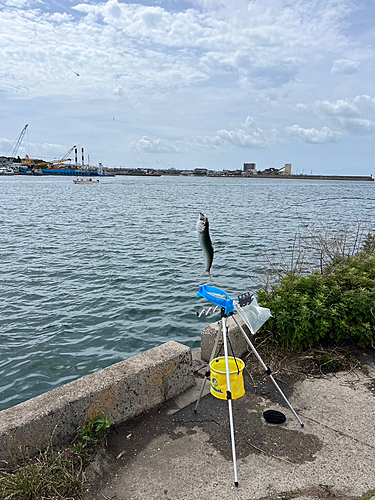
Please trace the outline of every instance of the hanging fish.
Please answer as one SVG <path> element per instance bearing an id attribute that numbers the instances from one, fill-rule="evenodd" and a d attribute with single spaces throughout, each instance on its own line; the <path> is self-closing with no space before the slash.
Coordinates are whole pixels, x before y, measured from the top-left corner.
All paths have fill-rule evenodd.
<path id="1" fill-rule="evenodd" d="M 197 232 L 199 241 L 201 245 L 206 258 L 206 269 L 201 276 L 208 274 L 211 280 L 211 275 L 210 270 L 212 265 L 214 254 L 214 250 L 209 233 L 209 223 L 208 218 L 203 215 L 205 214 L 200 213 L 197 223 Z"/>

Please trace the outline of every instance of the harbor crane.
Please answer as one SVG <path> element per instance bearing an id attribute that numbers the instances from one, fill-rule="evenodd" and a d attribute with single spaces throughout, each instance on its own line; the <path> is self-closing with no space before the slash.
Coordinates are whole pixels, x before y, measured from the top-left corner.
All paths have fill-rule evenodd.
<path id="1" fill-rule="evenodd" d="M 61 159 L 57 160 L 53 160 L 49 163 L 54 166 L 55 165 L 57 166 L 66 161 L 71 161 L 71 158 L 68 158 L 73 151 L 77 146 L 75 144 L 73 147 L 69 149 Z"/>
<path id="2" fill-rule="evenodd" d="M 18 138 L 12 146 L 11 150 L 10 159 L 10 164 L 12 164 L 18 152 L 18 150 L 22 142 L 26 132 L 28 125 L 29 124 L 26 124 L 20 134 Z"/>
<path id="3" fill-rule="evenodd" d="M 29 164 L 33 165 L 36 167 L 54 168 L 58 168 L 60 164 L 61 164 L 67 161 L 71 161 L 70 157 L 69 159 L 68 157 L 77 146 L 75 144 L 73 147 L 69 149 L 61 159 L 56 159 L 49 162 L 43 162 L 35 164 L 34 162 L 27 157 L 26 159 L 26 163 Z"/>
<path id="4" fill-rule="evenodd" d="M 26 154 L 25 153 L 25 158 L 23 163 L 30 166 L 35 166 L 35 165 L 34 161 L 30 159 L 30 157 Z"/>

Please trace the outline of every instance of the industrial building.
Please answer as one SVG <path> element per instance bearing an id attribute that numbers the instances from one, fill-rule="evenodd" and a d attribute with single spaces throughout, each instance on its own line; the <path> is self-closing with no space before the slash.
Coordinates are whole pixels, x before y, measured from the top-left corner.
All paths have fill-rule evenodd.
<path id="1" fill-rule="evenodd" d="M 245 175 L 252 175 L 257 174 L 256 164 L 254 163 L 244 163 L 244 167 L 243 170 Z"/>
<path id="2" fill-rule="evenodd" d="M 291 175 L 292 173 L 292 164 L 286 164 L 282 167 L 280 169 L 273 167 L 260 171 L 256 169 L 256 163 L 244 163 L 243 170 L 244 177 L 245 176 L 249 176 L 258 174 L 269 175 Z"/>

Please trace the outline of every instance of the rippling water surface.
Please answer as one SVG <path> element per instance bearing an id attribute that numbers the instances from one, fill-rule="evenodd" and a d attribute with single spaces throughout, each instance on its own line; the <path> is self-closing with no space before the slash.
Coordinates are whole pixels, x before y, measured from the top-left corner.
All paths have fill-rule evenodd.
<path id="1" fill-rule="evenodd" d="M 199 211 L 208 216 L 215 253 L 211 284 L 224 290 L 234 297 L 250 289 L 254 291 L 267 264 L 263 254 L 271 254 L 280 259 L 290 254 L 296 232 L 302 225 L 318 223 L 336 229 L 346 223 L 368 222 L 374 213 L 374 182 L 354 182 L 178 177 L 121 177 L 102 179 L 98 186 L 75 185 L 71 178 L 27 177 L 0 177 L 0 410 L 6 408 L 170 340 L 175 340 L 193 347 L 199 347 L 201 330 L 214 318 L 197 318 L 196 314 L 205 304 L 195 298 L 205 266 L 203 253 L 198 243 L 195 227 Z"/>

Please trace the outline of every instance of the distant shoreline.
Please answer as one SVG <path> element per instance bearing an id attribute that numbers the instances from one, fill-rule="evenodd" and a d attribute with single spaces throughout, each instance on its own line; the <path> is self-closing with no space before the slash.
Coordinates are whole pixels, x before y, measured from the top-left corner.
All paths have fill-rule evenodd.
<path id="1" fill-rule="evenodd" d="M 374 181 L 373 175 L 367 176 L 352 176 L 330 175 L 317 175 L 297 174 L 299 175 L 292 174 L 288 175 L 284 174 L 280 175 L 264 174 L 245 175 L 224 173 L 220 172 L 216 173 L 211 172 L 208 174 L 196 174 L 192 173 L 188 174 L 176 171 L 172 173 L 168 172 L 162 172 L 154 171 L 149 173 L 141 171 L 131 170 L 133 171 L 126 171 L 107 169 L 106 172 L 118 176 L 167 176 L 176 177 L 180 176 L 189 177 L 210 177 L 235 178 L 258 179 L 284 179 L 317 180 L 329 180 L 352 181 Z"/>
<path id="2" fill-rule="evenodd" d="M 357 181 L 374 181 L 372 174 L 367 176 L 345 175 L 324 175 L 302 174 L 292 174 L 269 172 L 263 172 L 253 173 L 248 171 L 238 170 L 228 170 L 216 171 L 205 169 L 184 170 L 170 169 L 132 168 L 116 168 L 100 167 L 100 169 L 93 167 L 89 167 L 77 169 L 70 166 L 66 166 L 55 169 L 41 169 L 35 170 L 24 167 L 18 171 L 8 172 L 0 172 L 0 175 L 47 176 L 105 177 L 120 176 L 131 176 L 154 177 L 166 176 L 175 177 L 204 177 L 227 178 L 266 179 L 286 179 L 309 180 Z"/>
<path id="3" fill-rule="evenodd" d="M 290 175 L 254 175 L 253 178 L 260 178 L 264 179 L 268 178 L 279 179 L 297 179 L 320 180 L 335 180 L 356 181 L 374 181 L 373 175 L 367 176 L 351 176 L 329 175 L 304 175 L 306 174 L 296 175 L 292 174 Z"/>

